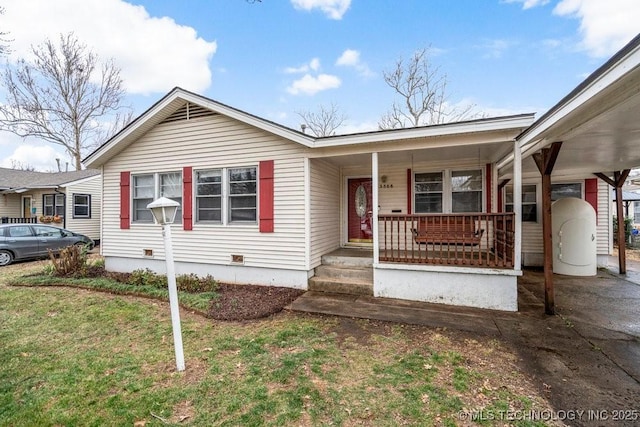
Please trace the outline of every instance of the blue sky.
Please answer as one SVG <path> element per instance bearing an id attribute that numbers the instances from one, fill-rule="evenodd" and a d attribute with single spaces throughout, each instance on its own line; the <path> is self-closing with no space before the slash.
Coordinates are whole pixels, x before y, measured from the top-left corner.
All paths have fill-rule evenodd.
<path id="1" fill-rule="evenodd" d="M 102 58 L 113 58 L 121 70 L 127 89 L 126 101 L 139 115 L 176 85 L 290 127 L 299 128 L 300 120 L 296 112 L 334 103 L 348 118 L 341 133 L 375 129 L 379 118 L 391 107 L 396 95 L 383 81 L 382 71 L 391 69 L 398 57 L 408 57 L 417 49 L 430 46 L 431 60 L 448 76 L 449 100 L 452 104 L 474 103 L 477 111 L 491 116 L 529 112 L 544 113 L 640 31 L 640 2 L 634 0 L 265 0 L 253 3 L 242 0 L 55 0 L 4 0 L 5 15 L 0 16 L 0 30 L 9 32 L 13 42 L 9 63 L 20 57 L 28 57 L 29 46 L 71 30 Z M 12 160 L 44 170 L 55 170 L 55 156 L 66 158 L 62 148 L 0 132 L 0 166 L 9 167 Z"/>

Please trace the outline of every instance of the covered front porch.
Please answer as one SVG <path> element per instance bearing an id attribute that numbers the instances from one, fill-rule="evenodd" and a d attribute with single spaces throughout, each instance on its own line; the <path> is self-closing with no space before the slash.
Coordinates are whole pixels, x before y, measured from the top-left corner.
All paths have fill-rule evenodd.
<path id="1" fill-rule="evenodd" d="M 316 157 L 309 159 L 311 267 L 315 269 L 322 264 L 322 257 L 338 248 L 369 248 L 372 259 L 373 295 L 394 298 L 515 311 L 517 307 L 516 277 L 521 274 L 519 243 L 519 187 L 514 193 L 513 210 L 503 213 L 495 161 L 519 148 L 514 141 L 516 136 L 532 122 L 532 115 L 521 115 L 390 132 L 387 139 L 361 145 L 352 136 L 328 138 L 324 148 L 315 152 Z M 520 177 L 519 169 L 515 165 L 511 176 Z"/>

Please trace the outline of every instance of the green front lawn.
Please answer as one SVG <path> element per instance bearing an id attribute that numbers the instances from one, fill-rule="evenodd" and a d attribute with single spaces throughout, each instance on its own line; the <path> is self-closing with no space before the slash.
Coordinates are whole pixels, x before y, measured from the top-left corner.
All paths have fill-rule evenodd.
<path id="1" fill-rule="evenodd" d="M 481 410 L 541 410 L 550 408 L 530 381 L 517 367 L 517 356 L 498 341 L 429 328 L 371 321 L 284 313 L 256 322 L 219 322 L 182 310 L 182 325 L 187 371 L 176 373 L 169 307 L 165 302 L 80 289 L 51 287 L 17 287 L 0 285 L 0 425 L 18 426 L 125 425 L 274 425 L 465 425 L 459 415 Z M 487 421 L 481 425 L 503 425 L 503 420 Z M 524 421 L 516 425 L 537 425 Z"/>

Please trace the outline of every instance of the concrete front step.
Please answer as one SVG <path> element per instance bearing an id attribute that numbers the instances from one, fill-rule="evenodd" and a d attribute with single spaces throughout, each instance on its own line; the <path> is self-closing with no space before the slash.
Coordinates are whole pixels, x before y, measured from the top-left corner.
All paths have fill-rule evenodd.
<path id="1" fill-rule="evenodd" d="M 308 284 L 308 290 L 310 291 L 332 293 L 369 296 L 373 296 L 373 285 L 372 281 L 367 281 L 352 279 L 347 280 L 343 279 L 322 277 L 314 276 L 309 279 Z"/>
<path id="2" fill-rule="evenodd" d="M 350 267 L 371 268 L 373 265 L 373 257 L 357 256 L 352 256 L 334 255 L 328 254 L 330 255 L 323 255 L 321 259 L 322 266 L 323 265 L 339 266 Z"/>
<path id="3" fill-rule="evenodd" d="M 331 265 L 321 265 L 315 268 L 315 276 L 329 279 L 344 280 L 348 281 L 353 280 L 373 283 L 373 269 L 370 267 L 347 267 Z"/>

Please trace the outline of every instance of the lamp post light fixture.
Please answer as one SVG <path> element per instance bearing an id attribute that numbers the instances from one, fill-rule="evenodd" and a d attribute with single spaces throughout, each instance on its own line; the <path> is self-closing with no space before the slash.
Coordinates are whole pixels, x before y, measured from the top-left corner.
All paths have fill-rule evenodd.
<path id="1" fill-rule="evenodd" d="M 174 341 L 174 346 L 177 370 L 184 371 L 185 367 L 180 320 L 176 280 L 170 226 L 174 221 L 177 211 L 180 205 L 177 201 L 162 197 L 147 205 L 147 208 L 151 210 L 156 223 L 162 225 L 165 250 L 166 272 L 168 284 L 170 307 Z"/>

